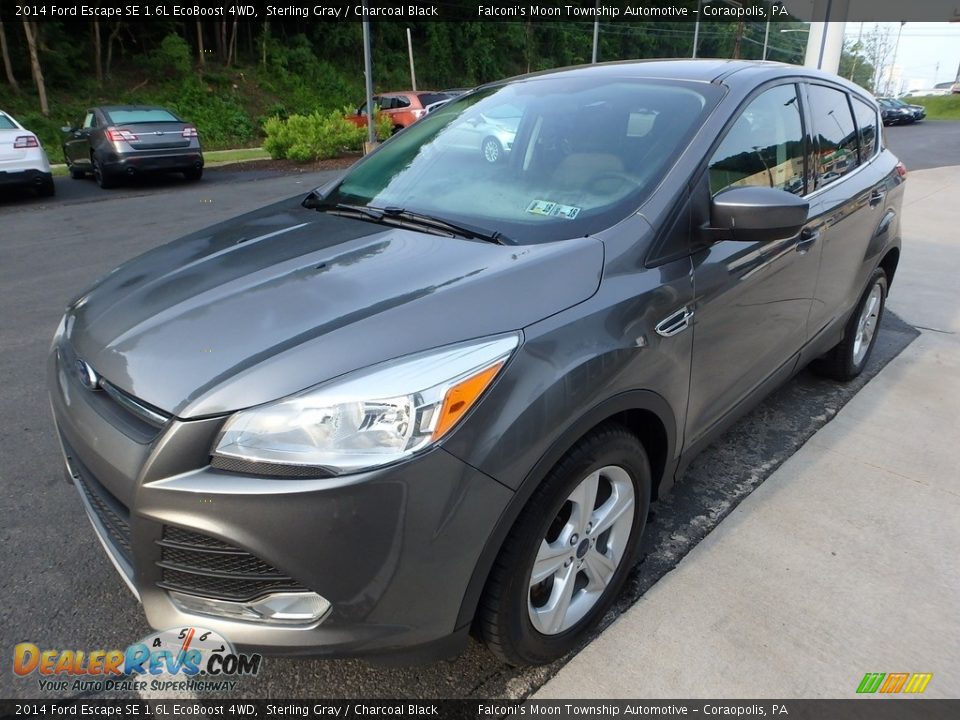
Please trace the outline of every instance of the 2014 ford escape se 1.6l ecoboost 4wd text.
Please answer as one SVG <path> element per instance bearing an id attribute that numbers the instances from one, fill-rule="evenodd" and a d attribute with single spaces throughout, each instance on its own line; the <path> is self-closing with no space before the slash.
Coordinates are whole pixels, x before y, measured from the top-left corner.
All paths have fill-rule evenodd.
<path id="1" fill-rule="evenodd" d="M 120 266 L 69 305 L 54 340 L 49 372 L 52 406 L 68 469 L 103 545 L 156 629 L 201 623 L 244 647 L 274 653 L 344 656 L 401 650 L 421 657 L 457 651 L 472 628 L 502 658 L 516 664 L 549 662 L 575 646 L 606 611 L 635 562 L 650 502 L 663 494 L 695 454 L 756 401 L 809 362 L 842 381 L 860 373 L 870 356 L 900 253 L 899 211 L 906 171 L 882 144 L 880 111 L 869 95 L 839 78 L 785 65 L 736 61 L 660 61 L 570 68 L 485 86 L 456 99 L 399 134 L 329 185 L 182 238 Z M 510 153 L 496 164 L 454 141 L 461 126 L 508 111 L 519 120 Z"/>

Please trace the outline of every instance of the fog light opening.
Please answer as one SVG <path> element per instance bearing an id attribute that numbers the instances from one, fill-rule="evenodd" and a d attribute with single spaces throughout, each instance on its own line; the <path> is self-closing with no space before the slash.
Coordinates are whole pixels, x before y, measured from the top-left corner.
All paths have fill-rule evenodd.
<path id="1" fill-rule="evenodd" d="M 323 620 L 331 609 L 331 603 L 317 593 L 307 592 L 273 593 L 254 600 L 243 602 L 230 601 L 192 595 L 175 591 L 169 591 L 170 598 L 181 611 L 190 614 L 199 614 L 266 624 L 301 625 L 310 625 Z"/>

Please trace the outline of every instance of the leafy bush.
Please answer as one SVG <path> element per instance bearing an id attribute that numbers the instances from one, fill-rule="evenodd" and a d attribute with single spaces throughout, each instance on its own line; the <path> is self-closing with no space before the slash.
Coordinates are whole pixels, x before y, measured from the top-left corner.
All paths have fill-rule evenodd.
<path id="1" fill-rule="evenodd" d="M 148 55 L 146 67 L 153 77 L 160 79 L 176 79 L 185 77 L 192 70 L 192 55 L 190 46 L 179 34 L 171 33 L 164 37 L 158 48 Z"/>
<path id="2" fill-rule="evenodd" d="M 264 147 L 273 158 L 284 158 L 299 162 L 306 162 L 335 157 L 345 150 L 353 150 L 361 148 L 365 135 L 365 129 L 356 127 L 344 118 L 342 111 L 335 111 L 325 115 L 317 112 L 306 115 L 293 115 L 284 121 L 278 117 L 268 119 L 264 126 L 266 136 Z"/>
<path id="3" fill-rule="evenodd" d="M 383 142 L 393 134 L 393 122 L 389 115 L 382 113 L 378 113 L 377 120 L 375 124 L 378 139 Z"/>

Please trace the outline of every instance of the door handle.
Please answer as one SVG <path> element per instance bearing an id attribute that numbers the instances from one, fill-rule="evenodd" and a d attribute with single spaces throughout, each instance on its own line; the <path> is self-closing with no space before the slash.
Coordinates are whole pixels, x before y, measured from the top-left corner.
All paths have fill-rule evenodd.
<path id="1" fill-rule="evenodd" d="M 875 207 L 882 203 L 885 197 L 886 193 L 884 190 L 874 189 L 870 196 L 869 201 L 869 207 Z"/>
<path id="2" fill-rule="evenodd" d="M 796 248 L 797 251 L 802 254 L 806 253 L 821 236 L 821 231 L 811 228 L 804 228 L 801 232 Z"/>
<path id="3" fill-rule="evenodd" d="M 694 313 L 689 307 L 684 306 L 665 318 L 659 323 L 655 327 L 656 332 L 663 337 L 671 337 L 681 332 L 690 326 Z"/>

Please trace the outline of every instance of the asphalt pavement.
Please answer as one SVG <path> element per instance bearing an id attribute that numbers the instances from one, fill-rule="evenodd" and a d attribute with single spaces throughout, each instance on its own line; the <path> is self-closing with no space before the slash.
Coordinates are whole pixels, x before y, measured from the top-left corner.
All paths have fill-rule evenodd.
<path id="1" fill-rule="evenodd" d="M 10 652 L 16 643 L 27 641 L 54 648 L 122 648 L 149 632 L 138 607 L 98 545 L 73 488 L 66 484 L 46 400 L 44 365 L 51 338 L 65 304 L 98 276 L 125 260 L 180 235 L 279 199 L 301 195 L 330 176 L 325 173 L 284 175 L 211 170 L 200 183 L 190 184 L 174 178 L 107 192 L 86 181 L 57 178 L 58 196 L 50 201 L 23 197 L 0 201 L 0 376 L 5 379 L 0 399 L 0 495 L 5 521 L 0 530 L 0 594 L 9 601 L 0 605 L 0 652 Z M 774 394 L 696 461 L 668 500 L 655 505 L 641 560 L 616 608 L 604 621 L 609 624 L 677 563 L 745 497 L 850 400 L 862 384 L 905 348 L 918 333 L 889 313 L 867 374 L 856 383 L 841 386 L 804 373 Z M 518 672 L 495 661 L 478 643 L 458 658 L 422 667 L 384 667 L 366 662 L 268 659 L 261 675 L 238 688 L 247 697 L 524 697 L 548 680 L 562 665 Z M 923 131 L 926 126 L 888 129 L 888 143 L 911 166 L 910 152 L 924 153 L 927 142 L 922 135 L 906 136 L 907 131 Z M 6 673 L 0 674 L 0 697 L 38 697 L 36 685 Z M 940 158 L 950 165 L 950 152 Z"/>
<path id="2" fill-rule="evenodd" d="M 927 169 L 946 166 L 960 165 L 960 122 L 949 122 L 925 120 L 911 125 L 885 127 L 883 133 L 886 144 L 907 166 L 908 171 Z"/>

